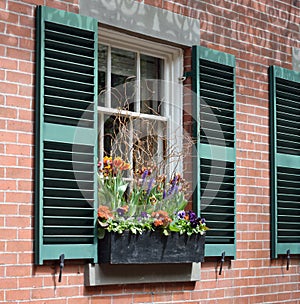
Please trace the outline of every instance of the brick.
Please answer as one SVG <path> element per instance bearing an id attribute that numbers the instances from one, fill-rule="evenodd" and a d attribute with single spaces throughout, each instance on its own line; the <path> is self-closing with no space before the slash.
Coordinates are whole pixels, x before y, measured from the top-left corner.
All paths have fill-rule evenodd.
<path id="1" fill-rule="evenodd" d="M 54 298 L 56 296 L 55 291 L 53 288 L 47 288 L 44 287 L 40 288 L 34 288 L 32 291 L 32 299 L 37 299 Z"/>
<path id="2" fill-rule="evenodd" d="M 18 2 L 18 3 L 10 1 L 9 0 L 8 6 L 8 10 L 14 12 L 18 13 L 19 14 L 33 16 L 33 15 L 34 9 L 33 11 L 33 6 L 29 5 L 30 4 L 22 3 Z"/>
<path id="3" fill-rule="evenodd" d="M 6 227 L 21 227 L 19 228 L 25 227 L 29 227 L 31 224 L 31 219 L 29 218 L 24 217 L 20 217 L 16 216 L 17 217 L 7 217 L 6 220 Z"/>
<path id="4" fill-rule="evenodd" d="M 6 177 L 9 178 L 21 178 L 30 179 L 32 176 L 32 171 L 30 169 L 18 168 L 7 168 L 6 171 Z"/>
<path id="5" fill-rule="evenodd" d="M 17 87 L 13 84 L 0 82 L 0 89 L 1 93 L 8 94 L 17 94 Z"/>
<path id="6" fill-rule="evenodd" d="M 8 241 L 7 244 L 7 252 L 32 252 L 33 246 L 33 241 L 29 240 L 31 241 Z M 27 267 L 26 270 L 27 272 Z"/>
<path id="7" fill-rule="evenodd" d="M 14 144 L 7 143 L 6 146 L 6 153 L 9 155 L 27 156 L 31 155 L 31 151 L 32 147 L 28 145 Z"/>
<path id="8" fill-rule="evenodd" d="M 14 202 L 18 203 L 29 202 L 27 203 L 31 202 L 32 198 L 32 194 L 31 193 L 23 192 L 17 192 L 11 191 L 13 192 L 7 192 L 6 197 L 6 201 L 9 202 Z"/>
<path id="9" fill-rule="evenodd" d="M 19 71 L 24 72 L 30 74 L 34 74 L 35 72 L 35 66 L 33 62 L 21 61 L 19 61 L 18 68 Z M 28 43 L 24 44 L 27 45 L 29 48 L 29 44 L 34 43 L 35 43 L 34 40 L 29 40 Z M 27 41 L 23 39 L 21 43 L 21 44 Z"/>
<path id="10" fill-rule="evenodd" d="M 31 52 L 29 51 L 23 50 L 16 48 L 7 48 L 7 56 L 8 58 L 24 60 L 30 61 L 31 57 Z"/>
<path id="11" fill-rule="evenodd" d="M 19 15 L 11 12 L 5 11 L 1 11 L 1 20 L 5 21 L 5 23 L 11 23 L 15 24 L 18 23 L 19 16 L 17 16 Z"/>
<path id="12" fill-rule="evenodd" d="M 112 297 L 110 296 L 100 296 L 102 297 L 97 296 L 96 297 L 92 297 L 91 300 L 91 304 L 95 304 L 99 303 L 104 304 L 111 304 L 112 302 Z"/>
<path id="13" fill-rule="evenodd" d="M 41 277 L 26 277 L 22 278 L 18 278 L 18 284 L 19 288 L 32 288 L 43 287 L 43 278 Z"/>
<path id="14" fill-rule="evenodd" d="M 113 303 L 116 304 L 131 304 L 132 302 L 132 295 L 128 294 L 129 295 L 117 295 L 113 297 Z"/>
<path id="15" fill-rule="evenodd" d="M 67 279 L 68 281 L 68 285 L 79 285 L 81 286 L 83 282 L 83 276 L 81 275 L 69 275 Z"/>
<path id="16" fill-rule="evenodd" d="M 21 290 L 16 289 L 14 290 L 8 290 L 5 292 L 5 296 L 7 301 L 13 301 L 20 300 L 18 301 L 24 300 L 28 300 L 30 297 L 30 290 L 25 290 L 27 289 Z"/>
<path id="17" fill-rule="evenodd" d="M 0 264 L 7 264 L 5 265 L 12 264 L 17 264 L 17 256 L 16 254 L 8 253 L 0 253 Z"/>
<path id="18" fill-rule="evenodd" d="M 2 69 L 15 70 L 17 69 L 17 61 L 15 60 L 10 59 L 6 58 L 1 58 L 0 64 L 0 68 Z M 1 34 L 0 36 L 1 38 Z"/>
<path id="19" fill-rule="evenodd" d="M 4 56 L 6 52 L 6 47 L 0 45 L 0 56 Z M 1 34 L 0 37 L 1 39 Z"/>
<path id="20" fill-rule="evenodd" d="M 68 299 L 68 304 L 90 304 L 90 302 L 89 298 L 86 297 L 84 298 L 73 297 Z M 102 303 L 102 302 L 103 301 L 99 302 Z"/>
<path id="21" fill-rule="evenodd" d="M 58 288 L 57 291 L 57 296 L 60 297 L 72 297 L 78 295 L 79 291 L 79 287 L 75 287 L 71 286 L 71 287 Z"/>
<path id="22" fill-rule="evenodd" d="M 17 158 L 14 156 L 1 156 L 1 165 L 7 167 L 12 166 L 16 166 L 17 162 Z"/>
<path id="23" fill-rule="evenodd" d="M 28 85 L 19 84 L 18 87 L 18 91 L 20 96 L 26 96 L 24 97 L 34 96 L 34 86 Z"/>
<path id="24" fill-rule="evenodd" d="M 181 301 L 185 303 L 186 301 L 190 300 L 190 292 L 173 292 L 172 299 L 174 301 Z"/>
<path id="25" fill-rule="evenodd" d="M 18 136 L 18 143 L 20 143 L 32 145 L 34 144 L 34 136 L 33 134 L 29 134 L 19 133 Z"/>
<path id="26" fill-rule="evenodd" d="M 15 132 L 9 132 L 2 130 L 0 130 L 0 142 L 16 142 L 16 140 L 17 136 Z M 11 113 L 12 115 L 14 114 L 12 113 Z"/>
<path id="27" fill-rule="evenodd" d="M 10 130 L 20 131 L 27 132 L 32 132 L 33 130 L 33 126 L 32 122 L 22 122 L 13 120 L 11 121 L 7 121 L 7 129 Z"/>
<path id="28" fill-rule="evenodd" d="M 0 166 L 0 178 L 4 178 L 4 168 L 1 168 Z M 0 153 L 3 153 L 4 151 L 4 145 L 0 145 Z"/>
<path id="29" fill-rule="evenodd" d="M 31 254 L 27 253 L 18 253 L 18 259 L 19 263 L 26 264 L 34 264 L 34 255 L 32 252 Z M 23 232 L 23 230 L 19 231 L 19 233 L 17 233 L 21 236 L 18 238 L 22 238 L 21 232 L 22 234 Z M 33 233 L 31 236 L 31 240 L 33 235 Z"/>
<path id="30" fill-rule="evenodd" d="M 0 191 L 5 190 L 5 191 L 10 190 L 16 190 L 17 186 L 16 188 L 17 185 L 15 180 L 4 180 L 4 181 L 0 183 Z"/>
<path id="31" fill-rule="evenodd" d="M 30 16 L 20 16 L 20 25 L 33 28 L 35 27 L 35 18 Z M 24 38 L 23 36 L 21 41 L 25 39 Z M 23 46 L 21 45 L 20 45 L 21 47 Z"/>
<path id="32" fill-rule="evenodd" d="M 4 277 L 6 278 L 0 278 L 0 290 L 3 289 L 1 290 L 8 289 L 17 289 L 18 285 L 17 287 L 17 280 L 14 278 L 10 278 Z"/>
<path id="33" fill-rule="evenodd" d="M 66 3 L 60 2 L 60 1 L 58 2 L 54 0 L 46 0 L 45 3 L 46 1 L 45 5 L 48 6 L 59 9 L 63 10 L 67 10 L 68 7 Z"/>
<path id="34" fill-rule="evenodd" d="M 33 168 L 34 159 L 31 157 L 19 157 L 18 160 L 18 166 L 29 168 Z M 33 174 L 34 173 L 32 171 L 28 171 L 29 174 L 31 172 L 32 174 L 28 175 L 30 176 L 29 179 Z"/>
<path id="35" fill-rule="evenodd" d="M 25 3 L 36 5 L 43 5 L 44 4 L 44 0 L 23 0 L 24 4 Z"/>
<path id="36" fill-rule="evenodd" d="M 6 33 L 13 36 L 27 37 L 31 37 L 31 31 L 33 31 L 29 28 L 26 28 L 18 25 L 12 24 L 7 24 L 6 27 Z"/>
<path id="37" fill-rule="evenodd" d="M 19 181 L 17 182 L 18 190 L 31 191 L 33 192 L 34 185 L 33 182 L 29 181 L 27 181 L 21 180 L 23 181 Z"/>
<path id="38" fill-rule="evenodd" d="M 8 71 L 7 73 L 6 80 L 9 82 L 19 83 L 26 84 L 32 84 L 32 75 L 27 74 L 18 72 L 12 72 Z"/>
<path id="39" fill-rule="evenodd" d="M 19 118 L 20 120 L 24 120 L 33 121 L 34 119 L 34 112 L 31 110 L 19 110 Z"/>
<path id="40" fill-rule="evenodd" d="M 17 237 L 17 230 L 15 229 L 4 228 L 0 228 L 0 239 L 3 239 L 3 241 L 5 236 L 5 240 L 15 240 Z"/>
<path id="41" fill-rule="evenodd" d="M 29 109 L 31 106 L 31 100 L 28 98 L 16 96 L 7 96 L 6 99 L 6 105 L 9 106 L 16 106 L 14 107 Z"/>
<path id="42" fill-rule="evenodd" d="M 15 266 L 7 266 L 6 271 L 7 278 L 8 277 L 23 277 L 30 276 L 31 274 L 31 266 L 19 266 L 13 265 Z"/>

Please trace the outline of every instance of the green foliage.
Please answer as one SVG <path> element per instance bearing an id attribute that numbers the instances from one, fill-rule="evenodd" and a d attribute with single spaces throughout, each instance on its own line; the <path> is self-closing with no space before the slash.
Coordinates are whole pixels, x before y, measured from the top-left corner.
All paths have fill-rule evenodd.
<path id="1" fill-rule="evenodd" d="M 129 164 L 125 163 L 121 158 L 114 159 L 106 157 L 99 171 L 98 179 L 99 191 L 99 199 L 100 205 L 98 211 L 99 238 L 103 238 L 105 230 L 111 232 L 122 233 L 125 231 L 130 231 L 134 234 L 141 233 L 146 230 L 161 230 L 164 235 L 168 235 L 171 232 L 185 233 L 189 235 L 195 233 L 199 233 L 203 234 L 207 229 L 204 219 L 200 219 L 192 211 L 186 212 L 184 210 L 187 204 L 185 197 L 186 186 L 185 182 L 179 174 L 175 174 L 171 180 L 167 183 L 166 176 L 154 176 L 149 168 L 144 168 L 136 173 L 130 185 L 123 176 L 124 171 L 129 168 Z"/>

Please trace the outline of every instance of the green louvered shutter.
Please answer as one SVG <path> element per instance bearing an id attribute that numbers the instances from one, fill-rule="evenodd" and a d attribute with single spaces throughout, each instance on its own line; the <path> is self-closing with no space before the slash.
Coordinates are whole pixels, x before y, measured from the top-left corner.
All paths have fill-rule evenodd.
<path id="1" fill-rule="evenodd" d="M 211 229 L 207 232 L 205 254 L 207 256 L 217 256 L 225 252 L 226 256 L 235 257 L 235 138 L 235 56 L 198 46 L 194 46 L 192 50 L 192 85 L 194 93 L 193 109 L 194 125 L 194 134 L 197 144 L 197 155 L 195 155 L 194 175 L 195 187 L 193 202 L 200 216 L 206 218 L 207 226 Z"/>
<path id="2" fill-rule="evenodd" d="M 293 254 L 300 254 L 300 73 L 274 66 L 270 67 L 270 112 L 271 150 L 271 192 L 272 254 L 272 258 L 276 258 L 281 254 L 287 254 L 288 249 Z"/>
<path id="3" fill-rule="evenodd" d="M 35 221 L 35 264 L 42 264 L 44 260 L 59 259 L 60 254 L 64 254 L 66 259 L 90 259 L 97 262 L 97 240 L 95 231 L 97 187 L 96 175 L 97 147 L 97 23 L 95 19 L 46 7 L 37 7 L 37 25 L 36 118 L 36 180 L 35 204 L 36 210 Z"/>

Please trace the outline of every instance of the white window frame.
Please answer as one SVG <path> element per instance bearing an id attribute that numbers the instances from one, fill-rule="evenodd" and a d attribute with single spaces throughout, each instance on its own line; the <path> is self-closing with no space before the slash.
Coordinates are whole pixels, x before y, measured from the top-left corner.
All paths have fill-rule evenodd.
<path id="1" fill-rule="evenodd" d="M 136 112 L 123 111 L 110 107 L 111 102 L 110 97 L 111 80 L 110 78 L 111 72 L 110 59 L 108 57 L 106 87 L 107 87 L 105 99 L 107 107 L 98 106 L 99 123 L 98 127 L 99 133 L 99 138 L 103 138 L 104 134 L 104 120 L 103 116 L 106 114 L 123 114 L 129 116 L 138 116 L 139 118 L 152 119 L 156 121 L 167 122 L 167 135 L 169 146 L 178 149 L 176 152 L 181 153 L 183 141 L 183 86 L 182 82 L 183 68 L 183 52 L 181 48 L 174 47 L 118 32 L 104 28 L 99 28 L 98 43 L 106 46 L 109 48 L 117 48 L 135 52 L 139 57 L 141 53 L 147 55 L 160 58 L 164 60 L 164 69 L 163 80 L 167 85 L 165 89 L 164 95 L 167 101 L 162 108 L 162 116 L 139 113 L 140 104 L 138 102 Z M 104 149 L 102 141 L 99 141 L 99 158 L 103 160 L 103 153 Z M 182 172 L 183 165 L 180 162 L 176 167 L 176 171 Z M 168 171 L 172 173 L 175 169 L 170 161 Z M 136 100 L 140 100 L 140 91 L 138 87 Z M 140 79 L 140 70 L 137 66 L 137 79 Z M 109 57 L 110 52 L 107 53 Z"/>

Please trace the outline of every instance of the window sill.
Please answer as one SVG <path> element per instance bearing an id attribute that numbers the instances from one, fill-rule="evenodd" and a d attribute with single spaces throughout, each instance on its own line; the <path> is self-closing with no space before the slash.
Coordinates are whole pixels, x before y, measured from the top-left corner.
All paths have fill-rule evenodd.
<path id="1" fill-rule="evenodd" d="M 201 263 L 182 263 L 178 264 L 127 264 L 118 265 L 106 264 L 87 264 L 85 268 L 84 277 L 84 286 L 100 286 L 107 285 L 130 284 L 151 283 L 174 282 L 191 282 L 200 280 L 200 273 Z"/>

